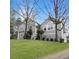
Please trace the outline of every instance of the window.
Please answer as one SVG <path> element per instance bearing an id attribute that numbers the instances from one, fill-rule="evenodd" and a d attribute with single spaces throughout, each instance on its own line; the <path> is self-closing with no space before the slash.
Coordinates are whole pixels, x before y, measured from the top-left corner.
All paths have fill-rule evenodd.
<path id="1" fill-rule="evenodd" d="M 52 29 L 53 29 L 52 25 L 51 28 Z"/>
<path id="2" fill-rule="evenodd" d="M 46 28 L 43 29 L 46 31 Z"/>
<path id="3" fill-rule="evenodd" d="M 51 28 L 51 24 L 48 25 L 48 30 L 52 29 Z"/>
<path id="4" fill-rule="evenodd" d="M 48 27 L 48 30 L 50 30 L 50 27 Z"/>
<path id="5" fill-rule="evenodd" d="M 49 30 L 53 29 L 53 27 L 48 27 L 48 31 Z"/>

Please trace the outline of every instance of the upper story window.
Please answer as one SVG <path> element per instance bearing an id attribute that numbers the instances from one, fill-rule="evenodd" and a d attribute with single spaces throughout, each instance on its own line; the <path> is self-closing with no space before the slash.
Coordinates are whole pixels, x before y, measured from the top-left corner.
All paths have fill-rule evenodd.
<path id="1" fill-rule="evenodd" d="M 50 24 L 48 27 L 48 30 L 52 30 L 53 28 L 52 24 L 51 26 Z"/>
<path id="2" fill-rule="evenodd" d="M 49 30 L 52 28 L 48 27 L 48 31 Z"/>
<path id="3" fill-rule="evenodd" d="M 46 28 L 44 28 L 44 31 L 46 31 Z"/>
<path id="4" fill-rule="evenodd" d="M 53 29 L 53 26 L 51 26 L 51 29 Z"/>

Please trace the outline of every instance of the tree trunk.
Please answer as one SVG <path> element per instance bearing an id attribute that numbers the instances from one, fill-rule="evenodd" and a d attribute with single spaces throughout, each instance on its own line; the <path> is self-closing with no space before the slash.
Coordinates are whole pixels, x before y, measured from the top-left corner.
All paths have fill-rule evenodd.
<path id="1" fill-rule="evenodd" d="M 58 26 L 57 22 L 58 18 L 57 20 L 58 16 L 58 0 L 54 0 L 55 6 L 54 4 L 55 10 L 55 20 L 56 18 L 55 23 L 55 41 L 58 41 L 57 30 L 57 24 Z"/>
<path id="2" fill-rule="evenodd" d="M 19 40 L 19 32 L 18 30 L 18 34 L 17 37 L 18 35 L 17 39 Z"/>
<path id="3" fill-rule="evenodd" d="M 24 39 L 27 39 L 27 34 L 28 36 L 27 31 L 27 23 L 28 17 L 27 19 L 26 17 L 25 22 L 26 20 L 25 27 Z"/>
<path id="4" fill-rule="evenodd" d="M 17 37 L 18 41 L 19 39 L 20 36 L 19 35 L 19 27 L 18 25 Z"/>
<path id="5" fill-rule="evenodd" d="M 55 39 L 56 43 L 58 41 L 57 38 L 58 40 L 57 29 L 57 24 L 55 24 Z"/>

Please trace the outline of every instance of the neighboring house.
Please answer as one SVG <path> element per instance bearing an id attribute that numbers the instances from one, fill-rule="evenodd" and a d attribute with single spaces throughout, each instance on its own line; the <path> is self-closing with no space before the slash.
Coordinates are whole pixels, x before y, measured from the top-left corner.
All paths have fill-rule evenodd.
<path id="1" fill-rule="evenodd" d="M 55 25 L 53 21 L 49 20 L 50 18 L 48 16 L 48 19 L 44 21 L 41 25 L 42 30 L 44 30 L 44 34 L 43 32 L 42 38 L 47 39 L 51 40 L 50 39 L 56 40 L 55 39 Z M 62 37 L 66 43 L 67 39 L 66 37 L 68 35 L 64 33 L 64 29 L 60 30 L 62 31 L 57 31 L 58 39 L 59 41 Z M 60 23 L 57 27 L 58 29 L 62 28 L 62 24 Z M 54 18 L 51 19 L 54 20 Z"/>
<path id="2" fill-rule="evenodd" d="M 48 19 L 44 21 L 41 25 L 41 29 L 45 31 L 44 32 L 42 36 L 42 38 L 49 39 L 50 40 L 51 39 L 55 39 L 55 25 L 53 21 L 49 20 L 49 16 Z M 27 25 L 27 31 L 31 28 L 32 29 L 32 33 L 33 33 L 31 38 L 36 38 L 36 33 L 37 35 L 36 31 L 37 33 L 36 23 L 30 19 L 29 18 Z M 57 33 L 58 37 L 58 39 L 59 41 L 62 37 L 64 40 L 64 42 L 66 42 L 68 38 L 68 33 L 65 33 L 63 28 L 61 31 L 57 31 L 58 35 Z M 19 27 L 19 31 L 18 35 L 19 33 L 18 37 L 21 39 L 23 39 L 24 34 L 25 30 L 25 23 L 23 22 Z M 15 33 L 17 33 L 18 29 L 17 30 L 17 26 L 14 27 L 15 31 L 14 29 Z M 59 30 L 62 26 L 61 22 L 57 27 L 58 27 Z M 52 18 L 53 20 L 55 19 L 53 18 Z"/>
<path id="3" fill-rule="evenodd" d="M 23 39 L 25 30 L 25 23 L 23 22 L 19 27 L 19 29 L 17 29 L 17 26 L 14 26 L 14 33 L 18 35 L 16 36 L 20 39 Z M 29 19 L 27 23 L 27 31 L 30 29 L 32 29 L 32 37 L 33 39 L 36 35 L 36 31 L 37 29 L 36 28 L 36 24 L 33 20 Z M 18 33 L 18 31 L 19 31 L 19 32 Z"/>

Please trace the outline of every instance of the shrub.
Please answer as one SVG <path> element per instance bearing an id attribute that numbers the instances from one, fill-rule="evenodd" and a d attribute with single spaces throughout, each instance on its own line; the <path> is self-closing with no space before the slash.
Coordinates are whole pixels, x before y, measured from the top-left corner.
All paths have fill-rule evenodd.
<path id="1" fill-rule="evenodd" d="M 56 40 L 55 38 L 55 42 L 58 42 L 57 38 Z"/>
<path id="2" fill-rule="evenodd" d="M 23 38 L 26 39 L 30 39 L 30 37 L 28 33 L 26 33 Z"/>
<path id="3" fill-rule="evenodd" d="M 40 35 L 38 33 L 36 37 L 37 40 L 40 39 Z"/>
<path id="4" fill-rule="evenodd" d="M 42 40 L 45 40 L 45 38 L 42 38 Z"/>
<path id="5" fill-rule="evenodd" d="M 48 41 L 50 39 L 47 38 L 46 40 Z"/>
<path id="6" fill-rule="evenodd" d="M 67 43 L 69 43 L 69 40 L 67 40 Z"/>
<path id="7" fill-rule="evenodd" d="M 43 30 L 38 29 L 37 32 L 37 37 L 39 40 L 44 32 Z"/>
<path id="8" fill-rule="evenodd" d="M 42 35 L 44 32 L 41 28 L 41 25 L 38 25 L 37 28 L 37 39 L 41 39 Z"/>
<path id="9" fill-rule="evenodd" d="M 64 41 L 64 39 L 60 38 L 60 43 L 63 43 Z"/>
<path id="10" fill-rule="evenodd" d="M 16 35 L 12 35 L 11 34 L 10 39 L 16 39 L 18 37 Z"/>
<path id="11" fill-rule="evenodd" d="M 36 40 L 40 40 L 37 36 L 36 39 Z"/>
<path id="12" fill-rule="evenodd" d="M 53 41 L 53 38 L 51 38 L 50 41 Z"/>
<path id="13" fill-rule="evenodd" d="M 28 38 L 30 39 L 32 35 L 32 29 L 30 29 L 26 32 L 28 33 Z"/>

